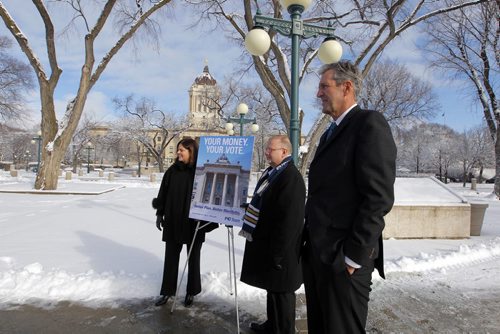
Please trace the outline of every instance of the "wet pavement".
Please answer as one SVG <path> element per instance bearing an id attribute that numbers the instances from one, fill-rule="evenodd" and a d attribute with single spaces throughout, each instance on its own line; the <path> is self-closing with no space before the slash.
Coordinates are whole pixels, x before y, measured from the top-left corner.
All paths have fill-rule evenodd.
<path id="1" fill-rule="evenodd" d="M 127 333 L 212 334 L 236 333 L 236 317 L 233 304 L 223 305 L 216 310 L 209 305 L 197 301 L 190 309 L 179 306 L 171 315 L 170 310 L 170 302 L 165 306 L 159 307 L 153 306 L 153 300 L 145 300 L 123 304 L 117 308 L 91 308 L 64 302 L 48 308 L 20 305 L 13 309 L 0 311 L 0 333 L 18 334 L 37 333 L 65 334 L 102 333 Z M 368 333 L 500 333 L 500 291 L 493 291 L 483 294 L 468 294 L 445 285 L 429 286 L 427 282 L 419 282 L 418 277 L 407 285 L 375 283 L 372 298 L 367 328 Z M 303 295 L 299 295 L 297 309 L 297 333 L 307 333 Z M 244 313 L 240 315 L 241 328 L 240 333 L 253 333 L 248 328 L 249 322 L 260 320 Z"/>
<path id="2" fill-rule="evenodd" d="M 500 281 L 498 277 L 498 256 L 484 261 L 480 261 L 446 270 L 415 273 L 394 272 L 388 274 L 386 280 L 375 280 L 372 289 L 367 326 L 367 333 L 500 333 Z M 173 314 L 170 313 L 172 300 L 162 307 L 154 306 L 154 299 L 143 300 L 120 302 L 116 308 L 107 307 L 93 308 L 66 302 L 61 302 L 55 305 L 34 306 L 36 302 L 26 305 L 8 305 L 0 304 L 0 333 L 16 334 L 47 333 L 53 334 L 114 333 L 125 333 L 214 334 L 237 333 L 235 304 L 221 300 L 209 303 L 196 300 L 191 308 L 185 308 L 180 301 Z M 303 294 L 297 294 L 297 318 L 296 325 L 298 333 L 307 333 L 305 298 Z M 264 320 L 258 318 L 265 314 L 265 310 L 258 316 L 240 309 L 240 333 L 251 333 L 248 326 L 251 322 Z"/>

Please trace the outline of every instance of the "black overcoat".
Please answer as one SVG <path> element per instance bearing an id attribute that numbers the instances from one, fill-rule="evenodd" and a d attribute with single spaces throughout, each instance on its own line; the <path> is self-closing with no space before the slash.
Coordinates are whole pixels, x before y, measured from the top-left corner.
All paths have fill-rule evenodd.
<path id="1" fill-rule="evenodd" d="M 195 171 L 195 167 L 182 162 L 176 161 L 164 174 L 157 198 L 157 211 L 156 215 L 162 215 L 165 221 L 163 231 L 162 240 L 166 242 L 171 241 L 181 244 L 188 244 L 192 241 L 196 227 L 197 221 L 189 218 L 189 214 Z M 197 239 L 205 240 L 205 234 L 201 229 L 197 234 Z"/>
<path id="2" fill-rule="evenodd" d="M 305 203 L 305 185 L 302 175 L 291 161 L 262 194 L 262 201 L 258 223 L 252 235 L 253 242 L 246 241 L 240 280 L 244 283 L 273 292 L 293 292 L 299 288 L 302 283 L 301 265 L 299 260 Z"/>
<path id="3" fill-rule="evenodd" d="M 396 148 L 389 125 L 381 113 L 365 110 L 356 106 L 345 117 L 326 142 L 320 142 L 314 158 L 310 165 L 308 180 L 308 198 L 306 206 L 306 223 L 310 241 L 324 264 L 333 265 L 336 272 L 345 271 L 345 255 L 360 265 L 369 265 L 373 261 L 381 276 L 384 277 L 383 260 L 382 231 L 385 225 L 384 216 L 391 210 L 394 200 L 394 192 Z"/>

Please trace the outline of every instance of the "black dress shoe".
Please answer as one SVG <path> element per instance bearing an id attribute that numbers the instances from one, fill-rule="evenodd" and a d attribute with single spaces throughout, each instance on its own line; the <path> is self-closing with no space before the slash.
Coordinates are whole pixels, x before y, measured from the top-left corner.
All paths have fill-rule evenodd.
<path id="1" fill-rule="evenodd" d="M 268 333 L 268 323 L 267 321 L 261 324 L 253 322 L 250 325 L 250 329 L 251 329 L 256 332 L 261 333 Z"/>
<path id="2" fill-rule="evenodd" d="M 184 301 L 184 306 L 187 307 L 191 307 L 193 303 L 194 297 L 195 296 L 191 295 L 187 294 Z"/>
<path id="3" fill-rule="evenodd" d="M 155 302 L 155 306 L 160 306 L 166 304 L 168 300 L 171 297 L 169 296 L 161 295 L 159 299 Z"/>

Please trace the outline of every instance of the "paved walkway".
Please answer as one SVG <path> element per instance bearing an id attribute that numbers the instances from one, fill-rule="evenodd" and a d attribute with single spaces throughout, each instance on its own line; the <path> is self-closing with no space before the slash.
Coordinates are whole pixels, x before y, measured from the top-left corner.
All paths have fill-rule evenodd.
<path id="1" fill-rule="evenodd" d="M 213 311 L 210 306 L 196 301 L 193 307 L 189 309 L 179 306 L 174 313 L 170 314 L 170 303 L 162 307 L 155 307 L 152 300 L 144 300 L 116 308 L 101 308 L 95 309 L 67 303 L 61 303 L 50 309 L 44 309 L 31 306 L 21 306 L 12 310 L 0 310 L 0 333 L 19 334 L 43 333 L 60 334 L 106 333 L 135 334 L 149 333 L 188 334 L 215 334 L 236 333 L 234 306 L 228 304 L 225 311 Z M 418 276 L 396 278 L 394 282 L 375 284 L 373 292 L 367 328 L 367 333 L 500 333 L 500 291 L 493 291 L 483 294 L 467 293 L 441 283 L 436 287 L 420 279 Z M 303 318 L 296 321 L 298 333 L 307 333 L 305 318 L 304 295 L 298 295 L 297 316 Z M 241 333 L 246 334 L 253 333 L 248 328 L 249 323 L 258 320 L 247 314 L 241 314 Z"/>

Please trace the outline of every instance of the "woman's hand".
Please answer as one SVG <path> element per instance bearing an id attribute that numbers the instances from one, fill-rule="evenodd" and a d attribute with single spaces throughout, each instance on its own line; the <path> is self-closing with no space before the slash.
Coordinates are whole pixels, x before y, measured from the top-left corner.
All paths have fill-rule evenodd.
<path id="1" fill-rule="evenodd" d="M 158 230 L 162 231 L 162 228 L 164 224 L 164 221 L 162 216 L 158 215 L 156 219 L 156 226 L 158 229 Z"/>

